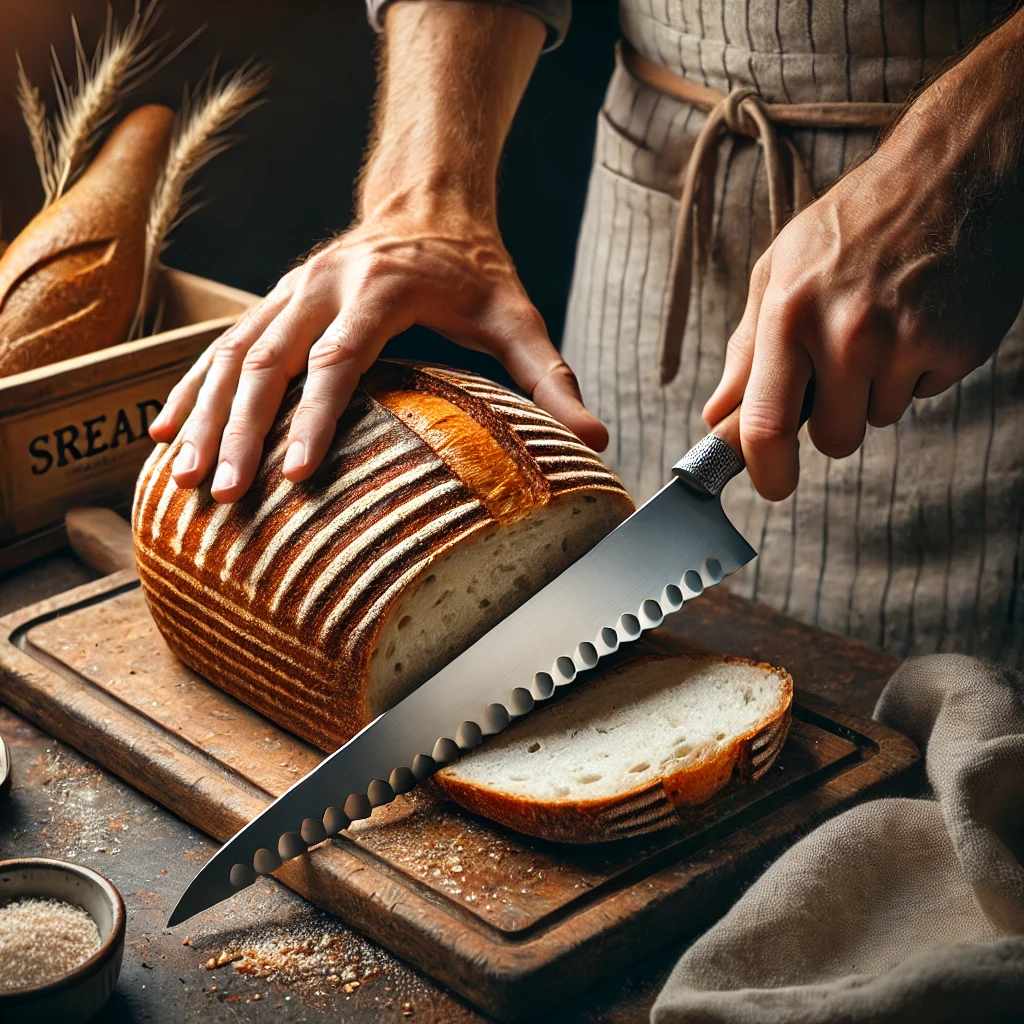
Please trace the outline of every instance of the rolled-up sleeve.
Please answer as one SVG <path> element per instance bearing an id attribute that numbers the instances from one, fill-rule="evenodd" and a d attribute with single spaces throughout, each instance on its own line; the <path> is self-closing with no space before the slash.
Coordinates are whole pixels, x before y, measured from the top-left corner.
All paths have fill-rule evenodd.
<path id="1" fill-rule="evenodd" d="M 478 0 L 478 2 L 496 3 L 523 9 L 537 16 L 547 27 L 547 36 L 544 51 L 552 50 L 561 44 L 568 30 L 570 21 L 572 0 Z M 369 21 L 374 30 L 378 32 L 383 30 L 384 11 L 393 0 L 366 0 Z"/>

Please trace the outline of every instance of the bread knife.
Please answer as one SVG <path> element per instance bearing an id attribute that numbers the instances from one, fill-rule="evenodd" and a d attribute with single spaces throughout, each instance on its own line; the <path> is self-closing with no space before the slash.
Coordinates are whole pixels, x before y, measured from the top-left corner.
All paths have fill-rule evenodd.
<path id="1" fill-rule="evenodd" d="M 724 485 L 745 467 L 739 451 L 739 408 L 676 462 L 670 482 L 577 561 L 392 708 L 380 715 L 238 831 L 196 875 L 169 916 L 169 928 L 212 906 L 342 831 L 352 821 L 369 817 L 374 807 L 385 804 L 537 707 L 559 697 L 583 672 L 589 676 L 599 661 L 663 622 L 664 618 L 754 558 L 756 553 L 726 517 L 719 498 Z"/>

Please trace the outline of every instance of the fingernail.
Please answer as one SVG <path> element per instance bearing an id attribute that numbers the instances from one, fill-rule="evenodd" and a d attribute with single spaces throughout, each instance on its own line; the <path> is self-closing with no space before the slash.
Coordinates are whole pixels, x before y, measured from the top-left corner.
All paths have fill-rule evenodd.
<path id="1" fill-rule="evenodd" d="M 194 446 L 190 441 L 185 441 L 175 459 L 172 471 L 172 474 L 185 473 L 191 472 L 195 467 L 196 463 L 196 451 Z"/>
<path id="2" fill-rule="evenodd" d="M 222 461 L 218 467 L 211 488 L 213 490 L 227 490 L 233 487 L 237 479 L 237 475 L 233 466 L 228 461 Z"/>
<path id="3" fill-rule="evenodd" d="M 287 451 L 282 468 L 283 473 L 287 473 L 303 466 L 305 462 L 305 444 L 299 440 L 291 443 Z"/>

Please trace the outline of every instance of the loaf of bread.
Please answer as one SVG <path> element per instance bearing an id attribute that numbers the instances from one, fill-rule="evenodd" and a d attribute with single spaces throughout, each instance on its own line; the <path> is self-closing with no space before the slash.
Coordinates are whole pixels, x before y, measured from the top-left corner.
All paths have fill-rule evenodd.
<path id="1" fill-rule="evenodd" d="M 79 180 L 64 195 L 37 215 L 4 251 L 0 261 L 0 376 L 10 375 L 126 341 L 141 292 L 149 201 L 162 171 L 174 123 L 172 110 L 151 104 L 135 110 L 120 122 Z"/>
<path id="2" fill-rule="evenodd" d="M 642 835 L 679 824 L 679 811 L 705 804 L 731 782 L 740 785 L 759 779 L 771 766 L 785 739 L 791 719 L 792 679 L 784 670 L 732 657 L 649 657 L 625 664 L 584 685 L 551 706 L 537 711 L 434 776 L 445 795 L 469 810 L 524 833 L 563 843 L 591 843 Z"/>
<path id="3" fill-rule="evenodd" d="M 323 464 L 309 480 L 294 485 L 280 475 L 287 433 L 302 382 L 293 384 L 265 445 L 263 462 L 251 490 L 234 505 L 218 505 L 210 498 L 209 483 L 191 491 L 176 488 L 170 470 L 180 442 L 156 447 L 137 483 L 133 519 L 138 568 L 152 615 L 174 653 L 195 671 L 276 722 L 328 751 L 335 748 L 418 685 L 595 544 L 633 510 L 621 482 L 575 436 L 532 402 L 470 373 L 419 364 L 379 361 L 362 379 Z"/>

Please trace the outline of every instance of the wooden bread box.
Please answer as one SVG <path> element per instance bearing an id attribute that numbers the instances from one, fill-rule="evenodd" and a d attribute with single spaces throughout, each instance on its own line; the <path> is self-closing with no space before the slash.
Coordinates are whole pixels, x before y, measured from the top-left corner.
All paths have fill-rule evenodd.
<path id="1" fill-rule="evenodd" d="M 90 505 L 128 506 L 137 475 L 153 446 L 146 433 L 172 387 L 206 347 L 260 297 L 177 269 L 161 268 L 157 288 L 162 300 L 162 330 L 150 336 L 0 379 L 0 573 L 65 545 L 64 515 L 70 507 Z"/>

